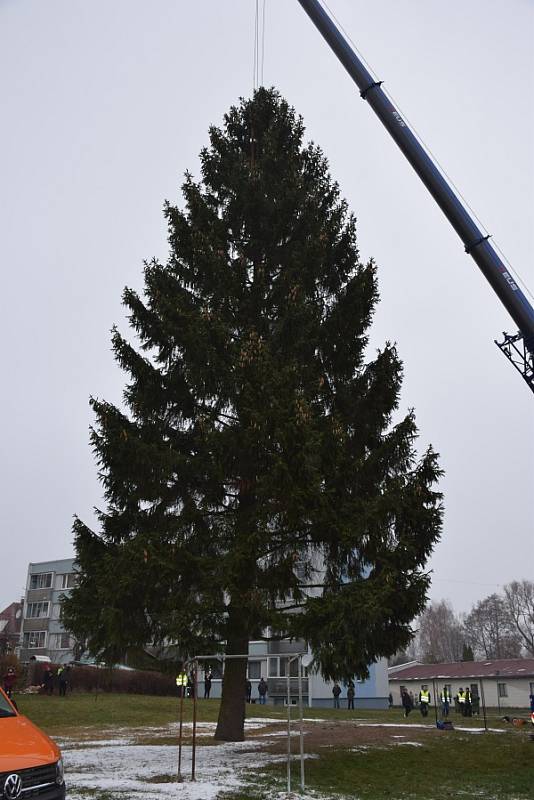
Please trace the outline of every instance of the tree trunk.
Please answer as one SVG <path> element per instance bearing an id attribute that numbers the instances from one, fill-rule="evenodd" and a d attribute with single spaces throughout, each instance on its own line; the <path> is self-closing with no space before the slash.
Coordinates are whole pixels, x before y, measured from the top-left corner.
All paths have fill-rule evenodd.
<path id="1" fill-rule="evenodd" d="M 222 689 L 222 696 L 215 738 L 227 741 L 244 741 L 245 702 L 246 686 L 246 676 L 247 658 L 244 659 L 232 659 L 225 661 Z M 248 639 L 243 636 L 237 636 L 228 641 L 227 654 L 248 654 Z"/>

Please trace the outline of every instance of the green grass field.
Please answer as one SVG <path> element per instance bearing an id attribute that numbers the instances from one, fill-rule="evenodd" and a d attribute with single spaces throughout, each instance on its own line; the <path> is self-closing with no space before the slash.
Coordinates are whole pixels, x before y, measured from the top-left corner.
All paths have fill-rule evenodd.
<path id="1" fill-rule="evenodd" d="M 488 726 L 507 732 L 474 734 L 457 730 L 446 732 L 418 728 L 422 721 L 433 725 L 434 719 L 431 715 L 424 721 L 416 711 L 405 721 L 399 708 L 386 711 L 353 711 L 307 708 L 304 717 L 324 720 L 325 733 L 322 745 L 311 736 L 306 742 L 306 751 L 315 756 L 306 761 L 306 784 L 322 798 L 360 798 L 364 800 L 439 800 L 446 798 L 489 800 L 531 800 L 534 796 L 534 742 L 529 739 L 530 729 L 514 730 L 501 721 L 495 708 L 488 712 Z M 19 709 L 52 736 L 104 738 L 118 728 L 140 729 L 167 725 L 178 720 L 179 700 L 172 698 L 112 694 L 90 695 L 72 694 L 66 697 L 17 696 Z M 244 792 L 220 794 L 220 800 L 266 800 L 285 788 L 285 764 L 274 764 L 263 769 L 261 775 L 251 769 L 249 786 Z M 387 732 L 387 741 L 376 740 L 376 729 L 350 726 L 351 720 L 410 725 L 401 731 L 413 746 L 394 746 L 389 728 L 378 730 Z M 247 716 L 285 720 L 287 712 L 283 707 L 247 705 Z M 219 705 L 217 700 L 201 701 L 197 703 L 198 721 L 216 721 Z M 480 718 L 462 719 L 452 714 L 453 723 L 459 727 L 480 728 L 484 724 Z M 337 745 L 335 721 L 350 723 L 343 727 L 345 738 Z M 356 746 L 347 746 L 346 730 L 359 732 Z M 187 699 L 184 703 L 184 720 L 192 720 L 192 702 Z M 372 742 L 361 745 L 367 732 L 374 732 Z M 311 727 L 320 731 L 322 724 L 316 723 Z M 213 743 L 204 739 L 199 746 Z M 299 766 L 295 763 L 295 783 Z M 296 708 L 292 712 L 296 722 Z"/>

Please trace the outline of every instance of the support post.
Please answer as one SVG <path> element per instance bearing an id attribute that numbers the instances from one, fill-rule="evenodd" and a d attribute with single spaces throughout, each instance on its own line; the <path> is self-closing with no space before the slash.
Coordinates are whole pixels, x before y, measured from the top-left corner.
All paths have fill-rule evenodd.
<path id="1" fill-rule="evenodd" d="M 181 773 L 182 749 L 182 742 L 183 720 L 183 699 L 185 687 L 182 685 L 180 688 L 180 699 L 179 722 L 179 737 L 178 760 L 178 782 L 183 782 L 183 777 Z"/>
<path id="2" fill-rule="evenodd" d="M 300 727 L 300 783 L 301 791 L 304 791 L 305 787 L 304 753 L 304 743 L 303 720 L 303 702 L 302 679 L 302 673 L 303 669 L 302 664 L 302 657 L 299 653 L 298 660 L 298 685 L 299 705 Z"/>
<path id="3" fill-rule="evenodd" d="M 486 710 L 485 697 L 484 690 L 483 679 L 482 677 L 480 681 L 481 699 L 482 704 L 484 719 L 484 724 L 485 730 L 487 733 L 487 717 Z"/>
<path id="4" fill-rule="evenodd" d="M 287 730 L 287 790 L 289 794 L 291 791 L 291 710 L 290 679 L 290 657 L 287 660 L 287 707 L 288 711 Z"/>
<path id="5" fill-rule="evenodd" d="M 438 700 L 436 690 L 436 686 L 435 679 L 432 679 L 433 687 L 434 700 L 435 714 L 436 727 L 437 727 L 438 717 L 438 713 L 437 708 Z"/>
<path id="6" fill-rule="evenodd" d="M 197 711 L 197 662 L 195 659 L 192 674 L 193 678 L 192 682 L 193 700 L 193 718 L 192 741 L 192 763 L 191 780 L 195 782 L 196 754 L 196 733 Z"/>

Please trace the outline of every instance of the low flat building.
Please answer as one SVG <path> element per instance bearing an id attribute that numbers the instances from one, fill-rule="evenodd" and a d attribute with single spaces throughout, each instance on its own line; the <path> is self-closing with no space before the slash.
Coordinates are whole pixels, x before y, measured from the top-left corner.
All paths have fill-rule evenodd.
<path id="1" fill-rule="evenodd" d="M 74 640 L 62 625 L 60 617 L 61 611 L 61 597 L 68 594 L 75 584 L 76 578 L 73 559 L 63 559 L 49 562 L 30 563 L 28 568 L 26 589 L 20 639 L 20 660 L 27 663 L 32 656 L 49 658 L 54 663 L 68 663 L 74 659 Z"/>
<path id="2" fill-rule="evenodd" d="M 454 697 L 460 688 L 470 688 L 473 694 L 478 694 L 487 707 L 508 708 L 529 708 L 529 694 L 534 694 L 534 658 L 524 658 L 430 664 L 424 664 L 417 662 L 392 667 L 388 670 L 390 691 L 395 705 L 401 705 L 400 693 L 403 687 L 417 697 L 423 684 L 427 685 L 432 695 L 432 702 L 439 695 L 444 686 L 448 688 L 450 696 Z"/>

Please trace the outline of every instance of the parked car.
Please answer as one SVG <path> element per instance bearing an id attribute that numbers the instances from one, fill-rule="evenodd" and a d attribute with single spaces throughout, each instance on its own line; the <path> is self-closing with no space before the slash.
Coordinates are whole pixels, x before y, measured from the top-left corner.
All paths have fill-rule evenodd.
<path id="1" fill-rule="evenodd" d="M 0 688 L 0 797 L 6 800 L 14 800 L 37 797 L 41 800 L 65 800 L 65 789 L 61 753 L 58 747 L 50 738 L 28 719 L 20 713 Z"/>

